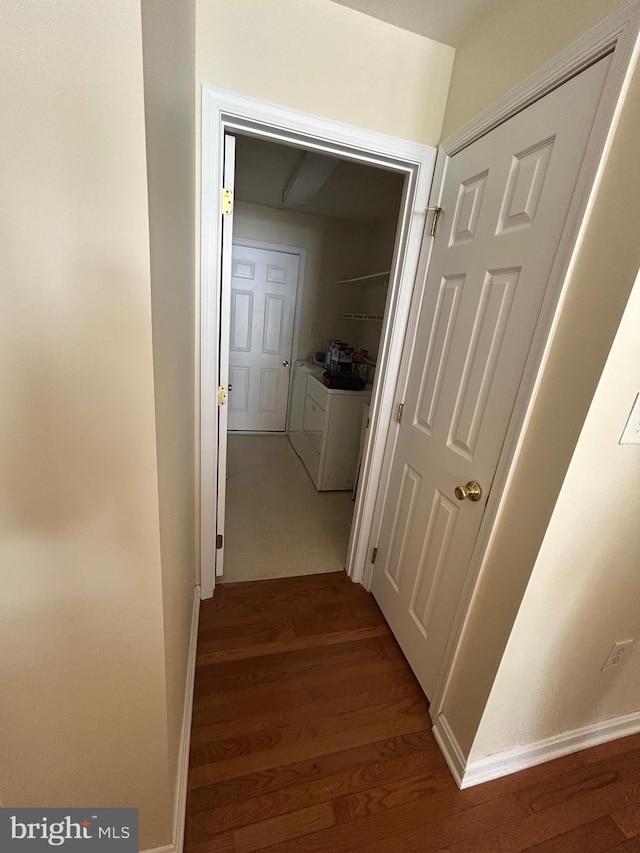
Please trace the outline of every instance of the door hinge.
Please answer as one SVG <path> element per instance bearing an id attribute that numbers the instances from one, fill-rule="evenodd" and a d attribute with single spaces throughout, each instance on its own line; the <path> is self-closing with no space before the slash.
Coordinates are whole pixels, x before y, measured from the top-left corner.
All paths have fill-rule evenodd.
<path id="1" fill-rule="evenodd" d="M 217 534 L 216 537 L 216 550 L 219 550 L 223 548 L 223 535 L 221 534 Z"/>
<path id="2" fill-rule="evenodd" d="M 373 550 L 371 558 L 371 564 L 375 564 L 377 557 L 378 553 L 378 549 L 376 546 Z"/>
<path id="3" fill-rule="evenodd" d="M 223 386 L 219 386 L 217 392 L 217 401 L 218 405 L 226 405 L 228 393 L 227 388 Z"/>
<path id="4" fill-rule="evenodd" d="M 223 188 L 222 191 L 221 207 L 221 211 L 222 215 L 230 215 L 233 211 L 233 191 L 227 188 Z"/>
<path id="5" fill-rule="evenodd" d="M 399 403 L 398 408 L 396 416 L 396 420 L 398 424 L 401 424 L 402 422 L 404 406 L 404 403 Z"/>
<path id="6" fill-rule="evenodd" d="M 426 210 L 427 213 L 431 212 L 433 215 L 430 230 L 430 236 L 435 237 L 437 234 L 437 230 L 440 217 L 442 211 L 442 207 L 428 207 Z"/>

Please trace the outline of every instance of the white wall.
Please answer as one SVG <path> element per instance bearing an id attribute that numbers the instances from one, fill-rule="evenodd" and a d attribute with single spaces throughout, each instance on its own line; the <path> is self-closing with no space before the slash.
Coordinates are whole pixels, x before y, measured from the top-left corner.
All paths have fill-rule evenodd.
<path id="1" fill-rule="evenodd" d="M 140 806 L 142 848 L 169 841 L 171 801 L 168 774 L 166 700 L 155 437 L 140 9 L 136 0 L 42 2 L 38 0 L 11 0 L 0 5 L 0 64 L 2 204 L 0 354 L 0 559 L 3 592 L 0 598 L 0 790 L 4 806 Z"/>
<path id="2" fill-rule="evenodd" d="M 565 512 L 552 520 L 555 505 L 585 419 L 640 264 L 637 223 L 640 219 L 640 194 L 637 182 L 630 180 L 637 160 L 637 138 L 640 127 L 640 76 L 634 74 L 567 288 L 545 368 L 493 537 L 483 565 L 444 704 L 444 712 L 464 754 L 469 754 L 480 724 L 496 729 L 484 711 L 533 569 L 540 571 L 539 553 L 550 521 L 556 542 L 563 540 L 563 553 L 583 554 L 584 526 L 574 527 Z M 494 79 L 502 75 L 505 90 L 521 81 L 521 56 L 538 54 L 547 59 L 547 43 L 558 49 L 557 31 L 568 40 L 580 34 L 582 5 L 514 0 L 501 4 L 459 50 L 460 71 L 455 72 L 450 104 L 462 103 L 477 76 Z M 558 597 L 537 630 L 537 639 L 526 638 L 528 669 L 534 675 L 540 671 L 540 655 L 548 654 L 548 634 L 560 637 L 582 624 L 583 649 L 572 648 L 569 658 L 562 657 L 565 673 L 581 666 L 588 649 L 591 666 L 601 665 L 600 647 L 608 635 L 615 639 L 621 626 L 611 609 L 592 597 Z M 517 718 L 531 698 L 530 690 L 518 695 L 502 681 L 501 693 L 511 692 L 510 721 L 502 732 L 500 743 L 517 743 L 522 734 Z M 629 517 L 610 512 L 611 540 L 630 542 Z M 602 469 L 597 478 L 609 493 L 620 496 L 619 465 Z M 584 681 L 572 678 L 563 685 L 565 708 L 575 708 Z M 581 588 L 581 560 L 571 559 L 565 584 L 575 590 Z M 578 717 L 558 710 L 548 719 L 550 727 L 579 725 Z M 612 715 L 628 707 L 628 694 L 621 690 L 602 711 Z M 603 573 L 617 553 L 605 551 L 593 556 Z M 603 435 L 593 433 L 594 448 L 607 459 L 610 453 Z M 589 4 L 591 16 L 608 11 L 609 2 Z M 635 587 L 625 574 L 620 596 L 634 594 Z M 611 411 L 611 424 L 619 428 L 619 400 Z M 471 99 L 465 105 L 465 115 L 473 113 Z M 592 514 L 598 505 L 585 498 Z M 476 105 L 479 111 L 486 106 L 483 97 Z M 447 119 L 447 127 L 454 128 L 455 119 Z M 626 360 L 624 370 L 632 369 L 632 361 Z M 545 714 L 534 696 L 537 712 Z M 597 571 L 594 563 L 587 571 L 591 574 Z M 486 751 L 489 736 L 479 750 Z M 520 27 L 526 17 L 529 26 Z M 523 624 L 534 625 L 530 617 Z M 563 588 L 557 579 L 555 589 Z"/>
<path id="3" fill-rule="evenodd" d="M 197 85 L 208 84 L 358 126 L 431 145 L 438 143 L 454 53 L 453 48 L 408 32 L 326 0 L 279 0 L 275 3 L 259 0 L 197 0 Z"/>
<path id="4" fill-rule="evenodd" d="M 326 248 L 323 259 L 323 279 L 327 288 L 326 305 L 327 309 L 326 338 L 339 338 L 357 349 L 364 347 L 370 351 L 372 358 L 377 354 L 381 325 L 377 329 L 368 322 L 341 319 L 344 313 L 373 313 L 378 310 L 383 311 L 386 294 L 373 295 L 365 289 L 338 283 L 344 280 L 381 271 L 374 259 L 376 228 L 373 224 L 355 223 L 331 218 L 328 229 Z"/>
<path id="5" fill-rule="evenodd" d="M 355 276 L 387 271 L 391 268 L 394 252 L 399 212 L 399 207 L 393 216 L 381 222 L 374 223 L 363 238 L 364 255 L 360 264 L 353 274 Z M 388 291 L 376 284 L 372 289 L 353 286 L 341 286 L 340 301 L 345 312 L 370 314 L 381 316 L 385 314 Z M 348 321 L 345 325 L 344 334 L 347 340 L 354 345 L 356 349 L 367 349 L 369 358 L 375 361 L 379 353 L 382 322 L 366 321 Z"/>
<path id="6" fill-rule="evenodd" d="M 184 705 L 192 609 L 196 576 L 195 553 L 196 536 L 195 499 L 195 298 L 193 284 L 195 272 L 195 110 L 194 87 L 195 61 L 195 0 L 142 0 L 142 20 L 146 140 L 149 207 L 153 349 L 165 649 L 166 659 L 170 778 L 175 781 Z"/>

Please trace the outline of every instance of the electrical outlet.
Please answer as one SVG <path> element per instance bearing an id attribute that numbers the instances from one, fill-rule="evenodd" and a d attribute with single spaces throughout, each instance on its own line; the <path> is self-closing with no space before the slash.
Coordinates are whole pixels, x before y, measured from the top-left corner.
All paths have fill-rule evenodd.
<path id="1" fill-rule="evenodd" d="M 613 645 L 607 658 L 601 669 L 603 670 L 620 665 L 630 654 L 635 640 L 631 638 L 630 640 L 618 641 Z"/>
<path id="2" fill-rule="evenodd" d="M 625 428 L 619 442 L 621 444 L 640 444 L 640 392 L 636 397 Z"/>

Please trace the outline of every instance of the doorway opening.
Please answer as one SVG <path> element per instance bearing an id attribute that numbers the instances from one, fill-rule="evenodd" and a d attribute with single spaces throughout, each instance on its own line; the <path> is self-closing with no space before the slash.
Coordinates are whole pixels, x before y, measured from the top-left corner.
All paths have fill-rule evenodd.
<path id="1" fill-rule="evenodd" d="M 225 549 L 222 583 L 337 571 L 345 569 L 352 519 L 387 306 L 389 278 L 396 245 L 406 175 L 299 147 L 236 133 L 232 263 L 231 261 Z"/>
<path id="2" fill-rule="evenodd" d="M 232 256 L 231 217 L 222 215 L 221 198 L 232 170 L 225 155 L 225 138 L 243 136 L 273 143 L 310 154 L 319 154 L 393 174 L 402 186 L 392 259 L 389 268 L 388 288 L 380 325 L 380 342 L 370 403 L 369 434 L 361 464 L 346 563 L 347 572 L 353 581 L 361 581 L 365 567 L 376 496 L 382 474 L 384 452 L 392 421 L 402 352 L 414 318 L 411 313 L 415 281 L 426 265 L 426 255 L 421 250 L 436 151 L 432 147 L 388 136 L 205 86 L 203 90 L 202 123 L 201 390 L 200 518 L 201 598 L 212 597 L 217 577 L 222 576 L 225 556 L 225 523 L 227 472 L 228 383 L 235 387 L 229 376 L 229 349 L 221 340 L 229 334 L 230 306 L 224 310 L 231 286 L 222 287 L 223 275 L 230 279 Z M 299 332 L 309 333 L 309 328 L 322 325 L 300 317 Z M 341 313 L 364 314 L 365 310 L 352 308 Z M 358 279 L 360 270 L 343 274 Z M 324 332 L 320 327 L 317 338 L 322 346 Z M 270 248 L 283 248 L 272 237 Z M 349 333 L 329 331 L 347 338 Z M 289 249 L 302 248 L 295 242 Z"/>

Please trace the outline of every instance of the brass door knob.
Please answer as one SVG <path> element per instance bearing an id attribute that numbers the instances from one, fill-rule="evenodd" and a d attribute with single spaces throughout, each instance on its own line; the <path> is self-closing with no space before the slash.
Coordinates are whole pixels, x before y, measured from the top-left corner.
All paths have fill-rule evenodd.
<path id="1" fill-rule="evenodd" d="M 282 363 L 282 364 L 284 367 L 288 367 L 289 366 L 289 362 L 288 360 L 284 360 Z"/>
<path id="2" fill-rule="evenodd" d="M 482 496 L 482 490 L 479 484 L 475 481 L 470 481 L 464 486 L 457 486 L 455 489 L 455 495 L 458 500 L 468 499 L 475 502 L 480 500 Z"/>

